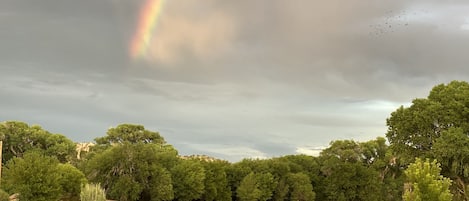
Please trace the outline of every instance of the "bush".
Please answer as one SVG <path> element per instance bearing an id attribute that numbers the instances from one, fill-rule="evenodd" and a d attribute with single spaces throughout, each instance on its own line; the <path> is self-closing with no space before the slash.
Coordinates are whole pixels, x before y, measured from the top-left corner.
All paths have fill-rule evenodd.
<path id="1" fill-rule="evenodd" d="M 19 199 L 25 201 L 33 200 L 36 201 L 59 201 L 62 196 L 62 189 L 60 182 L 61 177 L 58 166 L 59 162 L 58 160 L 52 157 L 46 156 L 43 153 L 31 151 L 26 153 L 21 159 L 16 157 L 7 162 L 3 171 L 2 180 L 2 187 L 8 192 L 19 193 Z"/>
<path id="2" fill-rule="evenodd" d="M 0 201 L 9 201 L 9 194 L 3 190 L 1 188 L 0 190 Z"/>
<path id="3" fill-rule="evenodd" d="M 81 201 L 106 201 L 106 198 L 104 189 L 101 188 L 100 184 L 86 184 L 81 190 L 80 197 Z"/>

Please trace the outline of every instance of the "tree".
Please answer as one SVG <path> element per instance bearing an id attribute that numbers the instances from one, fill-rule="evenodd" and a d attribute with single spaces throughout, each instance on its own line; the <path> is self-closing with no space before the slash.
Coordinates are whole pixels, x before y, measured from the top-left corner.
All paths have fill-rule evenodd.
<path id="1" fill-rule="evenodd" d="M 349 140 L 345 140 L 341 141 L 333 141 L 329 147 L 321 152 L 319 159 L 321 163 L 321 174 L 323 178 L 320 183 L 316 185 L 322 188 L 316 191 L 317 192 L 316 197 L 320 200 L 380 200 L 381 195 L 377 194 L 381 189 L 381 184 L 378 171 L 370 165 L 363 151 L 363 147 L 359 143 Z"/>
<path id="2" fill-rule="evenodd" d="M 469 181 L 468 175 L 469 169 L 466 164 L 466 152 L 465 148 L 469 131 L 469 83 L 462 81 L 453 81 L 447 84 L 441 84 L 434 87 L 430 92 L 427 98 L 416 99 L 412 101 L 412 105 L 408 107 L 401 106 L 395 111 L 391 115 L 387 120 L 388 129 L 386 136 L 390 143 L 390 148 L 398 159 L 404 166 L 412 162 L 416 157 L 427 158 L 437 158 L 442 164 L 443 174 L 453 179 L 455 183 L 453 191 L 457 197 L 467 197 L 466 188 Z"/>
<path id="3" fill-rule="evenodd" d="M 434 87 L 427 98 L 413 100 L 411 107 L 400 107 L 390 115 L 392 116 L 387 119 L 388 130 L 386 134 L 393 150 L 397 154 L 409 163 L 416 157 L 428 157 L 436 140 L 440 137 L 442 132 L 452 127 L 459 127 L 465 132 L 469 131 L 469 83 L 461 81 L 453 81 L 446 85 L 441 84 Z"/>
<path id="4" fill-rule="evenodd" d="M 304 155 L 289 155 L 287 156 L 281 157 L 280 160 L 285 161 L 289 164 L 289 168 L 291 173 L 303 173 L 307 175 L 310 179 L 312 184 L 315 188 L 315 190 L 320 191 L 322 191 L 321 186 L 322 181 L 324 177 L 323 176 L 321 172 L 320 162 L 320 158 Z"/>
<path id="5" fill-rule="evenodd" d="M 204 192 L 202 196 L 202 200 L 206 201 L 227 200 L 231 200 L 231 190 L 228 185 L 227 176 L 225 169 L 229 166 L 229 163 L 225 161 L 219 161 L 201 161 L 201 163 L 205 169 Z"/>
<path id="6" fill-rule="evenodd" d="M 14 121 L 8 121 L 6 122 L 0 123 L 0 134 L 4 136 L 3 153 L 3 161 L 4 163 L 16 156 L 17 157 L 22 157 L 25 152 L 31 150 L 40 151 L 47 155 L 56 157 L 61 162 L 69 162 L 75 155 L 75 143 L 64 136 L 59 134 L 52 134 L 49 132 L 36 125 L 31 127 L 26 123 Z"/>
<path id="7" fill-rule="evenodd" d="M 162 145 L 166 143 L 163 137 L 157 132 L 150 131 L 145 129 L 143 125 L 125 124 L 121 124 L 114 128 L 110 128 L 107 132 L 107 136 L 94 139 L 98 145 L 102 145 L 121 144 L 125 142 L 130 143 L 147 143 L 160 144 Z"/>
<path id="8" fill-rule="evenodd" d="M 59 180 L 63 194 L 63 198 L 67 200 L 79 200 L 80 196 L 81 189 L 87 182 L 87 181 L 84 174 L 79 170 L 75 167 L 69 164 L 57 164 L 58 168 L 58 171 L 60 175 L 60 180 Z"/>
<path id="9" fill-rule="evenodd" d="M 0 201 L 10 201 L 9 197 L 11 196 L 6 192 L 4 190 L 0 189 Z"/>
<path id="10" fill-rule="evenodd" d="M 259 190 L 259 185 L 255 174 L 251 172 L 251 173 L 244 177 L 241 182 L 238 188 L 237 189 L 237 197 L 238 197 L 240 201 L 255 201 L 260 200 L 260 198 L 262 193 L 260 189 Z"/>
<path id="11" fill-rule="evenodd" d="M 171 173 L 174 189 L 175 199 L 182 201 L 187 201 L 196 200 L 201 198 L 204 191 L 204 181 L 206 177 L 204 168 L 199 161 L 191 160 L 181 160 L 178 164 L 171 169 Z"/>
<path id="12" fill-rule="evenodd" d="M 414 163 L 410 164 L 405 172 L 407 180 L 405 191 L 403 198 L 406 201 L 448 201 L 452 200 L 452 195 L 450 192 L 449 188 L 451 184 L 451 180 L 440 175 L 441 168 L 435 159 L 431 163 L 429 159 L 423 161 L 419 158 L 417 158 Z"/>
<path id="13" fill-rule="evenodd" d="M 231 194 L 232 200 L 236 200 L 237 196 L 237 190 L 240 185 L 240 184 L 244 177 L 252 172 L 251 168 L 246 166 L 239 162 L 237 163 L 231 164 L 230 166 L 226 168 L 226 172 L 227 176 L 228 184 L 231 190 L 232 196 Z"/>
<path id="14" fill-rule="evenodd" d="M 162 201 L 168 200 L 172 200 L 174 197 L 174 193 L 171 175 L 169 171 L 165 168 L 161 167 L 157 167 L 153 172 L 153 176 L 150 178 L 149 183 L 150 184 L 145 187 L 150 190 L 149 191 L 146 195 L 140 196 L 143 198 L 140 200 Z"/>
<path id="15" fill-rule="evenodd" d="M 341 161 L 336 158 L 332 158 L 328 159 L 325 159 L 321 170 L 324 178 L 318 186 L 322 186 L 321 191 L 318 190 L 316 197 L 320 200 L 335 200 L 339 201 L 354 200 L 380 200 L 380 195 L 377 193 L 381 190 L 380 188 L 379 175 L 377 171 L 360 163 L 353 162 Z"/>
<path id="16" fill-rule="evenodd" d="M 453 187 L 457 187 L 453 191 L 456 198 L 467 200 L 469 199 L 469 194 L 466 190 L 467 183 L 469 182 L 469 138 L 462 128 L 451 128 L 446 131 L 443 131 L 440 138 L 437 139 L 433 147 L 432 154 L 434 158 L 441 162 L 442 174 L 447 177 L 454 181 Z"/>
<path id="17" fill-rule="evenodd" d="M 268 173 L 255 173 L 251 172 L 241 181 L 240 185 L 237 190 L 237 194 L 238 198 L 242 201 L 254 201 L 258 200 L 261 201 L 265 201 L 271 199 L 274 190 L 277 185 L 277 181 L 274 178 L 272 174 Z"/>
<path id="18" fill-rule="evenodd" d="M 280 201 L 281 199 L 282 201 L 287 198 L 289 190 L 289 187 L 286 180 L 291 171 L 290 166 L 290 162 L 283 160 L 279 158 L 272 158 L 274 159 L 270 159 L 266 160 L 268 167 L 269 165 L 269 170 L 268 172 L 272 174 L 277 182 L 277 184 L 275 188 L 272 196 L 272 200 Z M 308 179 L 309 181 L 309 176 Z"/>
<path id="19" fill-rule="evenodd" d="M 177 151 L 166 148 L 156 144 L 135 143 L 135 144 L 124 143 L 120 145 L 113 146 L 98 154 L 97 154 L 84 164 L 84 171 L 90 181 L 96 183 L 101 183 L 106 190 L 108 198 L 126 201 L 139 200 L 172 200 L 174 195 L 170 174 L 165 166 L 172 164 L 171 160 L 177 161 Z"/>
<path id="20" fill-rule="evenodd" d="M 315 193 L 313 190 L 313 186 L 312 186 L 309 178 L 306 174 L 302 173 L 292 173 L 287 176 L 287 181 L 289 188 L 289 199 L 287 200 L 304 201 L 311 201 L 315 199 Z"/>
<path id="21" fill-rule="evenodd" d="M 58 200 L 62 197 L 61 178 L 60 172 L 58 166 L 59 163 L 57 159 L 40 154 L 36 152 L 28 152 L 24 154 L 23 158 L 19 158 L 15 157 L 6 164 L 3 177 L 3 181 L 2 183 L 7 192 L 14 193 L 19 193 L 20 200 L 29 201 L 54 201 Z"/>
<path id="22" fill-rule="evenodd" d="M 382 166 L 386 166 L 388 163 L 389 159 L 387 155 L 388 146 L 386 145 L 386 141 L 384 137 L 379 137 L 374 140 L 372 140 L 365 142 L 359 143 L 360 149 L 361 154 L 363 163 L 364 163 L 369 166 L 373 166 L 377 168 L 382 168 Z"/>
<path id="23" fill-rule="evenodd" d="M 106 190 L 107 196 L 112 199 L 124 200 L 149 200 L 153 201 L 164 200 L 173 200 L 174 194 L 171 175 L 169 171 L 178 163 L 177 152 L 171 145 L 167 144 L 164 139 L 159 133 L 147 130 L 142 125 L 122 124 L 114 128 L 110 128 L 107 133 L 107 136 L 95 139 L 97 143 L 94 150 L 82 161 L 81 168 L 91 182 L 101 183 Z"/>

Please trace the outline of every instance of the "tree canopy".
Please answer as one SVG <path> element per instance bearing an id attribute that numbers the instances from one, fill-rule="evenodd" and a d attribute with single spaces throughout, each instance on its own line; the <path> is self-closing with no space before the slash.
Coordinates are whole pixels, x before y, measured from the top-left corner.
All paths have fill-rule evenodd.
<path id="1" fill-rule="evenodd" d="M 76 168 L 68 164 L 60 164 L 58 160 L 52 157 L 46 156 L 42 153 L 33 151 L 29 151 L 24 154 L 22 158 L 16 157 L 9 161 L 8 162 L 5 167 L 2 180 L 2 187 L 11 193 L 19 193 L 20 200 L 50 201 L 59 200 L 63 198 L 72 199 L 79 197 L 81 184 L 82 185 L 86 183 L 85 176 Z"/>
<path id="2" fill-rule="evenodd" d="M 22 157 L 25 152 L 32 150 L 40 151 L 47 155 L 56 157 L 61 162 L 66 162 L 71 160 L 75 155 L 75 143 L 63 135 L 59 134 L 53 134 L 43 129 L 39 125 L 30 126 L 24 122 L 12 121 L 8 121 L 6 122 L 0 123 L 0 135 L 3 139 L 3 157 L 2 161 L 5 163 L 14 157 Z"/>
<path id="3" fill-rule="evenodd" d="M 446 85 L 442 84 L 438 85 L 433 88 L 427 98 L 413 99 L 411 107 L 404 107 L 402 106 L 392 113 L 390 118 L 387 119 L 388 130 L 386 134 L 393 150 L 410 161 L 415 157 L 428 157 L 436 140 L 440 137 L 442 132 L 450 128 L 455 127 L 461 128 L 465 132 L 469 132 L 469 83 L 461 81 L 453 81 Z"/>
<path id="4" fill-rule="evenodd" d="M 124 143 L 145 143 L 162 144 L 166 143 L 163 137 L 157 132 L 146 130 L 143 125 L 125 124 L 121 124 L 114 128 L 110 128 L 107 132 L 107 135 L 103 137 L 97 138 L 94 140 L 99 144 L 109 144 L 107 145 L 119 143 L 121 144 Z"/>
<path id="5" fill-rule="evenodd" d="M 405 192 L 402 198 L 406 201 L 452 201 L 452 195 L 450 192 L 449 188 L 451 184 L 451 180 L 440 175 L 441 168 L 435 159 L 431 163 L 429 159 L 423 161 L 418 157 L 415 162 L 409 165 L 408 169 L 405 172 L 407 178 L 407 182 L 405 188 Z"/>

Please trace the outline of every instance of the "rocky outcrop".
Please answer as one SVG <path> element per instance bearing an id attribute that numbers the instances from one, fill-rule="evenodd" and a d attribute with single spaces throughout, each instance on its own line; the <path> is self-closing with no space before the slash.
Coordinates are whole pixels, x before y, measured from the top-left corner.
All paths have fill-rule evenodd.
<path id="1" fill-rule="evenodd" d="M 19 199 L 19 194 L 17 193 L 13 194 L 9 197 L 9 199 L 11 201 L 19 201 L 18 197 Z"/>
<path id="2" fill-rule="evenodd" d="M 91 142 L 86 142 L 88 143 L 77 143 L 76 145 L 77 159 L 81 159 L 81 152 L 89 152 L 91 147 L 95 145 L 95 144 Z"/>
<path id="3" fill-rule="evenodd" d="M 221 161 L 223 160 L 219 159 L 205 155 L 191 155 L 187 156 L 180 156 L 178 157 L 185 160 L 194 159 L 202 161 L 209 162 Z"/>

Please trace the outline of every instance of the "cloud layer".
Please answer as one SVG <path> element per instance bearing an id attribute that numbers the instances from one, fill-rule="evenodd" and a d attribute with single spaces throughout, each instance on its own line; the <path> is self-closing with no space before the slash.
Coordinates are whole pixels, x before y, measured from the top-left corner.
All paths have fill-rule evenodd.
<path id="1" fill-rule="evenodd" d="M 105 135 L 107 128 L 124 122 L 144 124 L 148 129 L 158 131 L 183 154 L 206 154 L 235 161 L 245 157 L 263 158 L 287 154 L 304 153 L 315 154 L 332 140 L 341 139 L 369 140 L 385 134 L 385 120 L 393 110 L 417 97 L 425 97 L 432 86 L 455 79 L 467 80 L 469 76 L 468 68 L 469 36 L 467 11 L 469 4 L 465 1 L 403 1 L 376 2 L 370 0 L 332 1 L 235 1 L 231 2 L 209 1 L 167 1 L 146 58 L 137 61 L 128 57 L 128 46 L 136 26 L 142 1 L 109 0 L 99 1 L 45 0 L 35 3 L 10 0 L 0 0 L 0 71 L 0 120 L 18 120 L 39 124 L 53 132 L 63 133 L 76 141 L 89 141 L 96 137 Z"/>

